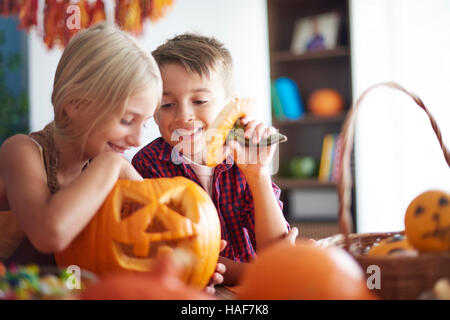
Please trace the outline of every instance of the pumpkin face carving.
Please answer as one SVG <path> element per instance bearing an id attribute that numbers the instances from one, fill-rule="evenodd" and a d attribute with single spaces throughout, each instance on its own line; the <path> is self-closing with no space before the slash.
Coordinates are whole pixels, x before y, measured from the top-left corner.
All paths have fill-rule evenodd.
<path id="1" fill-rule="evenodd" d="M 405 216 L 405 230 L 410 243 L 420 251 L 450 251 L 450 194 L 443 191 L 433 190 L 422 193 L 416 197 L 408 206 Z"/>
<path id="2" fill-rule="evenodd" d="M 192 263 L 183 270 L 181 278 L 186 282 L 198 287 L 206 286 L 216 266 L 219 253 L 220 239 L 220 225 L 217 212 L 212 201 L 204 190 L 194 182 L 182 177 L 149 179 L 142 181 L 119 180 L 100 209 L 88 225 L 70 245 L 65 251 L 55 254 L 56 264 L 63 266 L 74 264 L 101 275 L 121 271 L 133 271 L 142 272 L 151 271 L 156 257 L 162 253 L 178 248 L 188 249 L 192 256 Z"/>

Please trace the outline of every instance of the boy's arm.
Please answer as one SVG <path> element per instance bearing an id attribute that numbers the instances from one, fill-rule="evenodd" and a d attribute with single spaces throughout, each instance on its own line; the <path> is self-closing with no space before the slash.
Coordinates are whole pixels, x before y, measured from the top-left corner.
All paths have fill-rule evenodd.
<path id="1" fill-rule="evenodd" d="M 219 263 L 220 263 L 224 264 L 226 268 L 226 272 L 224 274 L 224 279 L 223 283 L 224 285 L 233 286 L 238 284 L 241 276 L 245 267 L 246 267 L 247 263 L 243 263 L 234 261 L 224 257 L 220 256 L 219 259 Z"/>
<path id="2" fill-rule="evenodd" d="M 255 238 L 257 251 L 261 249 L 273 242 L 283 238 L 287 235 L 288 227 L 283 215 L 282 211 L 275 196 L 270 175 L 270 165 L 277 145 L 264 146 L 266 145 L 256 145 L 263 139 L 265 139 L 272 134 L 276 133 L 276 129 L 272 127 L 268 128 L 264 124 L 246 117 L 240 119 L 241 123 L 245 126 L 244 136 L 248 138 L 253 144 L 253 146 L 245 146 L 233 140 L 228 142 L 226 147 L 233 155 L 235 162 L 244 175 L 248 184 L 253 198 Z"/>
<path id="3" fill-rule="evenodd" d="M 261 174 L 259 175 L 250 175 L 246 176 L 246 179 L 252 194 L 253 200 L 255 227 L 256 247 L 258 251 L 271 244 L 276 240 L 281 239 L 288 233 L 288 225 L 281 210 L 280 205 L 274 193 L 270 176 L 267 174 Z"/>

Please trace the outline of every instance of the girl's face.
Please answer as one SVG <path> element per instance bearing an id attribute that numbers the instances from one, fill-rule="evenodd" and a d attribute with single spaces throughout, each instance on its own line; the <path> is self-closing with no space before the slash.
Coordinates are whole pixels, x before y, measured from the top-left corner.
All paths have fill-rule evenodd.
<path id="1" fill-rule="evenodd" d="M 209 77 L 199 75 L 195 73 L 189 72 L 181 65 L 174 63 L 164 64 L 160 69 L 163 81 L 163 99 L 160 107 L 155 116 L 155 120 L 159 127 L 162 138 L 171 145 L 176 147 L 185 155 L 191 158 L 200 152 L 204 147 L 206 132 L 214 119 L 226 103 L 226 96 L 222 78 L 218 72 L 211 70 Z"/>
<path id="2" fill-rule="evenodd" d="M 84 153 L 88 158 L 92 158 L 103 152 L 114 152 L 122 154 L 131 147 L 137 147 L 141 144 L 140 139 L 142 130 L 148 120 L 152 117 L 157 105 L 157 98 L 150 88 L 148 88 L 129 98 L 124 115 L 112 115 L 103 123 L 96 127 L 88 137 Z"/>

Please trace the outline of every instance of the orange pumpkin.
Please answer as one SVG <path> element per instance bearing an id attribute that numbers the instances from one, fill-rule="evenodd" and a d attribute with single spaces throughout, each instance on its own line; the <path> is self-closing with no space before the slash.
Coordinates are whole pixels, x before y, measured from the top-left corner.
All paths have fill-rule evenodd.
<path id="1" fill-rule="evenodd" d="M 226 156 L 223 151 L 223 148 L 229 132 L 233 127 L 238 119 L 242 117 L 247 116 L 250 110 L 250 98 L 238 99 L 236 98 L 224 107 L 215 119 L 211 125 L 207 136 L 205 162 L 207 166 L 213 167 L 223 162 Z"/>
<path id="2" fill-rule="evenodd" d="M 151 272 L 139 273 L 120 272 L 115 274 L 108 275 L 102 278 L 96 283 L 88 287 L 82 294 L 81 299 L 90 300 L 210 300 L 215 298 L 188 286 L 180 280 L 180 265 L 164 256 L 159 259 L 155 263 L 155 267 Z"/>
<path id="3" fill-rule="evenodd" d="M 296 246 L 284 244 L 275 245 L 261 252 L 254 261 L 247 266 L 242 276 L 241 288 L 238 294 L 240 299 L 297 300 L 307 300 L 312 299 L 316 300 L 353 299 L 375 299 L 367 288 L 362 270 L 352 257 L 344 250 L 336 247 L 332 248 L 321 248 L 306 242 L 297 242 Z"/>
<path id="4" fill-rule="evenodd" d="M 402 235 L 398 235 L 396 236 L 387 238 L 372 246 L 372 247 L 368 253 L 369 256 L 385 256 L 390 255 L 394 256 L 399 255 L 416 255 L 417 252 L 412 245 L 411 245 L 406 237 Z"/>
<path id="5" fill-rule="evenodd" d="M 337 114 L 343 110 L 344 103 L 341 94 L 337 91 L 333 89 L 320 89 L 315 91 L 309 96 L 307 106 L 308 104 L 308 110 L 313 114 L 319 116 L 333 116 Z"/>
<path id="6" fill-rule="evenodd" d="M 411 201 L 406 211 L 405 218 L 405 231 L 408 238 L 412 245 L 420 251 L 429 251 L 433 252 L 442 251 L 450 251 L 450 194 L 446 192 L 438 190 L 431 190 L 421 194 Z"/>
<path id="7" fill-rule="evenodd" d="M 62 252 L 54 255 L 58 266 L 76 265 L 101 275 L 121 271 L 132 271 L 143 272 L 151 270 L 154 264 L 154 258 L 163 252 L 171 251 L 175 248 L 186 248 L 194 258 L 190 267 L 185 268 L 181 279 L 197 287 L 204 287 L 208 282 L 215 269 L 218 260 L 220 241 L 220 225 L 216 209 L 208 194 L 194 182 L 183 177 L 148 179 L 141 181 L 119 180 L 98 212 L 87 226 L 71 244 Z"/>
<path id="8" fill-rule="evenodd" d="M 249 98 L 239 99 L 236 98 L 224 107 L 212 123 L 208 131 L 206 139 L 205 158 L 205 162 L 207 166 L 213 167 L 223 162 L 223 161 L 227 155 L 224 152 L 224 145 L 227 139 L 235 140 L 245 146 L 253 145 L 254 146 L 262 147 L 287 141 L 287 137 L 277 132 L 272 134 L 265 139 L 261 139 L 255 146 L 248 138 L 244 137 L 245 126 L 240 123 L 239 119 L 249 115 L 252 107 L 251 101 Z"/>

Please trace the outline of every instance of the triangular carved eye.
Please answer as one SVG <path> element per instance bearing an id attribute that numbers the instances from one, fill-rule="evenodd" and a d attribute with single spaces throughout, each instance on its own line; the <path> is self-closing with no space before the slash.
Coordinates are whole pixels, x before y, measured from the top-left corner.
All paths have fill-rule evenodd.
<path id="1" fill-rule="evenodd" d="M 440 196 L 439 202 L 439 206 L 445 206 L 449 204 L 449 202 L 447 198 L 443 196 L 441 198 Z"/>
<path id="2" fill-rule="evenodd" d="M 144 205 L 135 201 L 130 199 L 124 198 L 122 204 L 122 206 L 120 212 L 120 219 L 123 220 L 125 219 L 143 207 L 144 207 Z"/>
<path id="3" fill-rule="evenodd" d="M 421 206 L 420 205 L 416 208 L 415 212 L 415 216 L 417 216 L 425 212 L 425 209 Z"/>
<path id="4" fill-rule="evenodd" d="M 165 203 L 165 206 L 183 216 L 186 216 L 185 211 L 185 210 L 182 205 L 179 201 L 175 201 L 174 199 L 171 199 L 169 202 Z"/>

